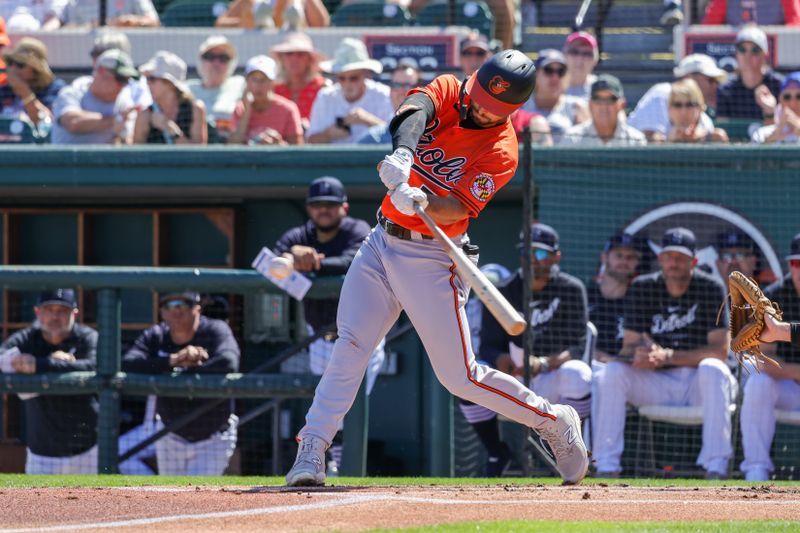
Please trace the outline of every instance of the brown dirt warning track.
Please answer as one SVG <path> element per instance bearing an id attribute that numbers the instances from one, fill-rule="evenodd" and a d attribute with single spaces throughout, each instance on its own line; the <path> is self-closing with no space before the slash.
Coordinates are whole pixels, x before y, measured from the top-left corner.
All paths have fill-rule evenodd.
<path id="1" fill-rule="evenodd" d="M 647 521 L 800 520 L 800 487 L 723 487 L 706 488 L 662 487 L 646 488 L 595 483 L 577 487 L 533 486 L 441 487 L 428 486 L 410 487 L 329 487 L 303 490 L 280 487 L 183 488 L 165 487 L 0 489 L 0 532 L 89 531 L 262 531 L 301 532 L 324 531 L 359 531 L 377 528 L 422 526 L 454 522 L 504 520 L 599 520 L 616 522 Z"/>

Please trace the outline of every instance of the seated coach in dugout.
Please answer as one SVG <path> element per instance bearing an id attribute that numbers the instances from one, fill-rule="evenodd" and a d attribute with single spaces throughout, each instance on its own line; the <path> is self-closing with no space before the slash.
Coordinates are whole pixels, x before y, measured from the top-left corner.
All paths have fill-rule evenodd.
<path id="1" fill-rule="evenodd" d="M 201 315 L 200 296 L 195 291 L 163 294 L 159 302 L 162 322 L 144 331 L 123 358 L 122 368 L 125 372 L 150 374 L 189 373 L 208 374 L 237 372 L 239 367 L 240 350 L 231 330 L 226 322 Z M 223 474 L 236 447 L 238 419 L 233 412 L 233 399 L 221 404 L 184 426 L 171 431 L 155 443 L 159 475 L 202 475 L 217 476 Z M 189 399 L 182 397 L 159 397 L 157 401 L 158 429 L 168 427 L 180 418 L 216 399 Z"/>
<path id="2" fill-rule="evenodd" d="M 27 474 L 97 474 L 97 448 L 96 443 L 97 403 L 95 395 L 54 395 L 42 394 L 22 401 L 25 411 L 27 456 L 25 470 Z M 18 354 L 12 357 L 10 364 L 15 373 L 26 374 L 61 373 L 75 371 L 94 371 L 98 334 L 94 329 L 76 322 L 79 312 L 74 289 L 57 289 L 40 293 L 34 310 L 36 320 L 32 326 L 16 332 L 2 344 L 0 351 L 19 350 Z"/>

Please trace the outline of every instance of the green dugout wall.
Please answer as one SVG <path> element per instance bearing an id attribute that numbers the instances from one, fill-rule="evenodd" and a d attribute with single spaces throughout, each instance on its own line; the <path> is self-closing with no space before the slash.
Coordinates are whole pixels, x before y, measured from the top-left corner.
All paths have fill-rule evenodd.
<path id="1" fill-rule="evenodd" d="M 308 182 L 321 175 L 338 176 L 347 186 L 354 216 L 372 221 L 384 191 L 374 169 L 386 148 L 302 147 L 298 148 L 174 147 L 85 148 L 27 146 L 0 148 L 0 201 L 4 264 L 193 265 L 247 268 L 262 245 L 272 245 L 285 229 L 304 221 L 303 200 Z M 719 229 L 735 223 L 771 249 L 763 251 L 762 267 L 782 267 L 790 238 L 800 230 L 800 222 L 795 205 L 800 195 L 800 151 L 794 147 L 710 146 L 670 147 L 584 149 L 544 148 L 534 151 L 534 181 L 536 188 L 536 213 L 541 220 L 554 226 L 561 234 L 563 269 L 586 280 L 596 272 L 603 243 L 611 233 L 632 226 L 654 237 L 667 225 L 684 221 L 696 231 L 704 248 Z M 405 474 L 430 472 L 429 453 L 421 445 L 424 432 L 440 430 L 428 414 L 433 410 L 423 351 L 412 335 L 394 348 L 400 352 L 398 374 L 379 379 L 370 406 L 370 438 L 385 442 L 387 455 L 398 458 Z M 471 225 L 470 235 L 481 247 L 481 263 L 497 262 L 513 268 L 518 265 L 517 241 L 520 228 L 522 168 L 509 185 L 500 191 L 485 213 Z M 123 321 L 144 326 L 152 316 L 149 296 L 133 293 L 123 295 Z M 5 327 L 18 327 L 30 320 L 29 301 L 4 298 L 3 317 Z M 441 459 L 431 459 L 441 471 Z M 11 304 L 17 316 L 8 316 Z M 396 410 L 398 399 L 406 408 Z"/>

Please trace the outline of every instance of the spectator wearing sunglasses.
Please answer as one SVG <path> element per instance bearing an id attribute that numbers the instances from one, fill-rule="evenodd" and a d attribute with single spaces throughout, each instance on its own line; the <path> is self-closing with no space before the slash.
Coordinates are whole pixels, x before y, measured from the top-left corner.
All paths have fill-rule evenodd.
<path id="1" fill-rule="evenodd" d="M 390 84 L 390 97 L 392 106 L 396 111 L 410 90 L 420 86 L 421 74 L 419 70 L 415 64 L 405 63 L 401 62 L 398 66 L 392 73 Z M 366 135 L 359 140 L 359 144 L 391 144 L 392 140 L 388 123 L 381 125 L 372 127 L 368 131 Z"/>
<path id="2" fill-rule="evenodd" d="M 140 71 L 146 78 L 153 100 L 153 104 L 138 114 L 135 124 L 133 142 L 137 144 L 206 144 L 208 139 L 205 105 L 194 97 L 186 84 L 186 63 L 176 55 L 167 51 L 158 51 L 150 60 L 140 67 Z"/>
<path id="3" fill-rule="evenodd" d="M 316 50 L 311 39 L 307 34 L 299 32 L 291 32 L 286 35 L 283 41 L 270 49 L 270 54 L 278 63 L 278 81 L 274 88 L 275 93 L 294 102 L 299 109 L 304 130 L 308 128 L 312 105 L 320 89 L 331 84 L 322 74 L 319 65 L 320 61 L 325 59 L 324 55 Z"/>
<path id="4" fill-rule="evenodd" d="M 735 40 L 738 74 L 718 89 L 717 117 L 753 119 L 763 121 L 765 125 L 774 123 L 774 114 L 783 77 L 771 71 L 767 63 L 768 43 L 766 34 L 758 26 L 748 25 L 739 31 Z"/>
<path id="5" fill-rule="evenodd" d="M 701 119 L 706 107 L 702 92 L 694 80 L 688 78 L 672 83 L 668 102 L 670 127 L 667 133 L 666 143 L 685 143 L 714 142 L 725 143 L 729 142 L 727 133 L 720 128 L 706 129 Z"/>
<path id="6" fill-rule="evenodd" d="M 108 27 L 99 29 L 95 38 L 90 54 L 93 66 L 100 55 L 107 50 L 117 49 L 122 51 L 131 56 L 132 52 L 130 41 L 123 31 Z M 138 79 L 129 79 L 128 89 L 131 97 L 137 110 L 147 109 L 152 103 L 152 98 L 145 78 L 141 77 Z"/>
<path id="7" fill-rule="evenodd" d="M 130 80 L 140 77 L 129 55 L 120 50 L 113 49 L 105 52 L 98 57 L 94 66 L 93 75 L 78 78 L 60 91 L 53 106 L 54 120 L 51 143 L 56 144 L 124 144 L 129 141 L 135 114 L 135 108 L 129 92 L 125 90 Z"/>
<path id="8" fill-rule="evenodd" d="M 567 130 L 560 142 L 563 145 L 604 146 L 624 146 L 645 145 L 647 141 L 643 133 L 627 124 L 624 117 L 625 99 L 621 82 L 616 77 L 606 74 L 601 74 L 591 87 L 589 108 L 591 120 L 572 127 Z"/>
<path id="9" fill-rule="evenodd" d="M 754 132 L 752 138 L 753 142 L 765 144 L 770 143 L 784 143 L 795 144 L 800 142 L 800 70 L 788 75 L 782 83 L 779 98 L 779 103 L 776 108 L 775 115 L 775 124 L 764 126 Z"/>
<path id="10" fill-rule="evenodd" d="M 582 123 L 590 119 L 587 103 L 581 98 L 565 94 L 565 86 L 564 79 L 567 74 L 566 59 L 561 51 L 554 49 L 545 49 L 540 51 L 535 64 L 537 70 L 535 89 L 529 100 L 521 107 L 524 111 L 541 114 L 547 119 L 554 142 L 558 143 L 566 130 L 576 124 Z"/>
<path id="11" fill-rule="evenodd" d="M 276 79 L 277 67 L 275 60 L 262 54 L 249 59 L 245 67 L 246 91 L 236 108 L 233 115 L 234 130 L 228 140 L 228 144 L 303 144 L 303 130 L 299 110 L 293 102 L 273 92 L 274 80 Z"/>
<path id="12" fill-rule="evenodd" d="M 0 86 L 0 116 L 25 120 L 37 127 L 42 119 L 51 122 L 53 116 L 51 110 L 59 91 L 66 85 L 64 81 L 55 77 L 48 64 L 46 46 L 39 40 L 24 36 L 15 46 L 2 55 L 6 66 L 7 85 Z"/>
<path id="13" fill-rule="evenodd" d="M 394 111 L 389 95 L 390 91 L 388 86 L 372 80 L 370 76 L 382 73 L 382 64 L 378 61 L 370 58 L 362 40 L 345 37 L 336 51 L 333 59 L 321 63 L 322 70 L 335 76 L 337 81 L 335 85 L 320 90 L 313 104 L 310 117 L 310 123 L 306 138 L 309 143 L 353 143 L 365 135 L 370 127 L 387 124 L 392 118 Z"/>
<path id="14" fill-rule="evenodd" d="M 593 72 L 599 60 L 599 50 L 597 41 L 594 36 L 586 32 L 578 31 L 569 35 L 566 40 L 563 51 L 566 59 L 568 84 L 566 91 L 567 95 L 579 97 L 588 100 L 592 83 L 598 78 Z"/>
<path id="15" fill-rule="evenodd" d="M 160 299 L 160 314 L 163 321 L 142 332 L 122 360 L 122 371 L 145 374 L 169 374 L 173 372 L 204 374 L 224 374 L 239 371 L 240 349 L 228 324 L 223 321 L 206 317 L 201 314 L 200 295 L 195 292 L 164 293 Z M 215 406 L 193 422 L 168 433 L 155 443 L 159 475 L 222 475 L 236 447 L 238 419 L 233 413 L 233 399 Z M 182 417 L 217 400 L 157 397 L 158 430 L 168 426 Z"/>
<path id="16" fill-rule="evenodd" d="M 783 312 L 783 323 L 767 319 L 767 328 L 760 338 L 772 344 L 761 345 L 762 352 L 780 362 L 780 368 L 769 364 L 758 364 L 759 372 L 750 372 L 744 387 L 741 420 L 742 439 L 744 459 L 740 466 L 746 480 L 755 481 L 768 480 L 774 467 L 770 454 L 776 423 L 774 409 L 798 411 L 800 407 L 800 337 L 800 324 L 796 324 L 800 318 L 800 233 L 792 238 L 788 257 L 789 272 L 783 279 L 767 288 L 764 292 L 770 300 L 778 302 Z"/>
<path id="17" fill-rule="evenodd" d="M 653 86 L 642 96 L 629 118 L 628 123 L 645 134 L 649 142 L 664 142 L 671 127 L 669 112 L 669 98 L 672 88 L 670 82 L 663 82 Z M 714 124 L 708 113 L 714 112 L 712 102 L 716 102 L 717 89 L 720 83 L 724 83 L 727 79 L 727 73 L 716 65 L 715 61 L 709 56 L 702 54 L 692 54 L 683 58 L 673 70 L 676 80 L 691 79 L 695 81 L 700 88 L 707 106 L 706 112 L 702 112 L 700 120 L 703 127 L 708 131 L 713 130 Z"/>
<path id="18" fill-rule="evenodd" d="M 225 37 L 221 35 L 209 36 L 199 47 L 199 60 L 197 68 L 200 79 L 191 79 L 186 83 L 194 96 L 205 104 L 208 120 L 215 126 L 218 135 L 226 139 L 233 130 L 232 117 L 236 105 L 244 93 L 245 87 L 245 81 L 243 76 L 233 75 L 237 65 L 237 53 L 232 43 Z"/>
<path id="19" fill-rule="evenodd" d="M 757 22 L 761 25 L 775 25 L 800 26 L 800 1 L 792 0 L 711 0 L 706 7 L 705 14 L 701 24 L 710 25 L 726 25 L 739 26 L 743 24 Z"/>
<path id="20" fill-rule="evenodd" d="M 477 32 L 471 32 L 468 36 L 463 39 L 460 44 L 460 66 L 463 78 L 467 79 L 482 65 L 491 57 L 489 44 L 487 39 Z"/>
<path id="21" fill-rule="evenodd" d="M 533 352 L 530 356 L 531 380 L 529 387 L 550 402 L 571 405 L 582 418 L 590 412 L 592 370 L 582 359 L 585 347 L 588 316 L 586 288 L 580 280 L 561 271 L 559 267 L 561 256 L 558 232 L 548 224 L 534 223 L 531 228 L 530 247 L 519 239 L 520 262 L 530 261 L 532 299 L 531 310 L 526 315 L 533 333 Z M 475 356 L 492 367 L 516 376 L 523 374 L 523 335 L 510 336 L 483 306 L 479 339 L 480 352 Z M 510 458 L 509 448 L 500 440 L 496 414 L 483 407 L 461 399 L 460 408 L 477 433 L 489 456 L 485 474 L 490 477 L 499 477 Z M 521 269 L 499 283 L 498 289 L 515 309 L 522 311 L 523 278 Z"/>
<path id="22" fill-rule="evenodd" d="M 735 230 L 718 233 L 715 244 L 715 248 L 717 252 L 716 267 L 722 279 L 726 283 L 731 272 L 738 271 L 750 278 L 756 279 L 756 270 L 758 263 L 758 256 L 756 252 L 755 244 L 752 239 L 740 231 Z M 759 280 L 760 284 L 765 280 Z"/>

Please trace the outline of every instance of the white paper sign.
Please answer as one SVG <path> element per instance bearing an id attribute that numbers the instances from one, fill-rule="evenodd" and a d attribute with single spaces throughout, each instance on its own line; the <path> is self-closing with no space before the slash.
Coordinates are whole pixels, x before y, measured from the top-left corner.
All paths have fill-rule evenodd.
<path id="1" fill-rule="evenodd" d="M 302 301 L 312 284 L 311 280 L 296 271 L 284 279 L 277 279 L 270 274 L 269 267 L 270 261 L 277 255 L 267 247 L 264 246 L 252 263 L 253 268 L 298 301 Z"/>
<path id="2" fill-rule="evenodd" d="M 0 369 L 3 373 L 12 374 L 16 373 L 16 372 L 11 363 L 13 358 L 21 354 L 21 353 L 17 347 L 14 347 L 0 354 Z M 39 396 L 36 393 L 16 393 L 21 400 L 28 400 Z"/>

